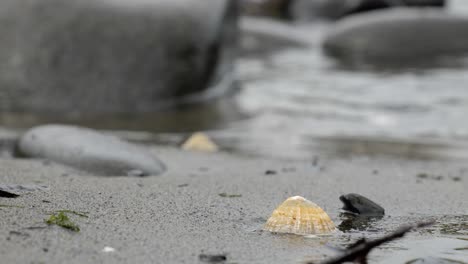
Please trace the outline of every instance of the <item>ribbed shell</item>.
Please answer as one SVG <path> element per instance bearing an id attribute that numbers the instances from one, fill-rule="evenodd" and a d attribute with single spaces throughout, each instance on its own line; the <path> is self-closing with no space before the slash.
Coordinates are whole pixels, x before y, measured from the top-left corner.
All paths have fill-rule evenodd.
<path id="1" fill-rule="evenodd" d="M 289 233 L 302 235 L 321 234 L 326 234 L 335 231 L 335 225 L 324 210 L 314 203 L 300 196 L 295 196 L 289 198 L 280 205 L 272 214 L 265 225 L 263 230 L 279 233 Z"/>
<path id="2" fill-rule="evenodd" d="M 190 136 L 181 147 L 185 150 L 187 150 L 203 152 L 216 152 L 218 151 L 218 147 L 208 136 L 203 133 L 199 132 L 197 132 Z"/>

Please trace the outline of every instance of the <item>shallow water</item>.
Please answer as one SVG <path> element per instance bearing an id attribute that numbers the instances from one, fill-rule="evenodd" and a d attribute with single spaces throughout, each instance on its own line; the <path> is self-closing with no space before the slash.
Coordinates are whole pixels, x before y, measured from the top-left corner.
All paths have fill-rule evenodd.
<path id="1" fill-rule="evenodd" d="M 309 159 L 317 155 L 346 156 L 358 154 L 371 155 L 385 155 L 409 158 L 439 159 L 468 158 L 468 122 L 463 122 L 468 113 L 468 58 L 444 61 L 439 65 L 386 69 L 346 68 L 322 54 L 320 47 L 322 36 L 330 25 L 317 23 L 297 25 L 251 19 L 244 19 L 241 24 L 243 35 L 241 42 L 242 54 L 238 61 L 236 75 L 241 87 L 238 93 L 213 102 L 145 115 L 72 117 L 67 120 L 51 117 L 28 115 L 0 114 L 0 123 L 12 127 L 26 127 L 45 122 L 70 122 L 103 129 L 140 131 L 140 133 L 125 134 L 132 139 L 177 144 L 191 131 L 203 130 L 208 132 L 222 148 L 238 153 L 290 159 Z M 451 0 L 450 12 L 460 12 L 468 14 L 468 2 L 461 0 Z"/>
<path id="2" fill-rule="evenodd" d="M 362 238 L 369 240 L 377 239 L 397 229 L 406 223 L 426 222 L 430 219 L 435 221 L 434 225 L 407 233 L 403 238 L 389 242 L 373 250 L 368 257 L 369 263 L 389 264 L 394 263 L 407 263 L 419 259 L 443 259 L 450 263 L 467 263 L 468 257 L 468 238 L 467 227 L 468 216 L 439 215 L 387 216 L 380 218 L 355 218 L 344 215 L 333 217 L 334 222 L 338 224 L 338 231 L 330 235 L 320 236 L 303 236 L 287 234 L 272 234 L 261 231 L 265 219 L 255 219 L 255 230 L 247 230 L 265 238 L 279 243 L 285 247 L 292 247 L 293 251 L 303 247 L 310 251 L 310 255 L 294 259 L 294 256 L 282 256 L 286 263 L 291 263 L 291 258 L 296 261 L 292 263 L 301 263 L 310 262 L 319 263 L 325 259 L 340 255 L 340 251 Z M 442 263 L 440 262 L 419 262 L 423 263 Z"/>

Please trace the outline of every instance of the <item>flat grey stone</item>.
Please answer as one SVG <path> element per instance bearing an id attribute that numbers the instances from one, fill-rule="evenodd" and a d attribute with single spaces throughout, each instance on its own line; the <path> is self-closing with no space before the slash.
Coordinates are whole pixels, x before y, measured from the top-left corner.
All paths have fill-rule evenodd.
<path id="1" fill-rule="evenodd" d="M 47 159 L 99 175 L 103 175 L 116 176 L 134 174 L 135 171 L 139 171 L 139 176 L 150 175 L 158 175 L 165 171 L 165 165 L 157 159 L 155 155 L 141 147 L 124 141 L 114 136 L 106 135 L 90 129 L 72 126 L 58 125 L 45 125 L 33 128 L 25 133 L 20 139 L 18 149 L 21 154 L 30 157 Z"/>

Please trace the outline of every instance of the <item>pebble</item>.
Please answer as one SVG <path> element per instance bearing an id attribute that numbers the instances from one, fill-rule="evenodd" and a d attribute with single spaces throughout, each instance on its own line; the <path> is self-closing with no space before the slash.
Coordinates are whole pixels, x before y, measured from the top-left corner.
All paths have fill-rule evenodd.
<path id="1" fill-rule="evenodd" d="M 385 214 L 385 210 L 381 206 L 367 198 L 361 195 L 353 193 L 343 195 L 338 198 L 343 202 L 344 205 L 342 209 L 346 211 L 354 214 L 372 216 L 382 216 Z"/>

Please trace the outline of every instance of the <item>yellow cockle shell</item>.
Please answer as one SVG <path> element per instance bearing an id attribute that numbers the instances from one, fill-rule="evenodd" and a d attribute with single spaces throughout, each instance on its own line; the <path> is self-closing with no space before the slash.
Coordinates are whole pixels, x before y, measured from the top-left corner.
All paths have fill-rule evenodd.
<path id="1" fill-rule="evenodd" d="M 218 151 L 218 147 L 206 134 L 199 132 L 197 132 L 190 136 L 184 143 L 181 147 L 185 150 L 197 151 L 202 152 L 216 152 Z"/>
<path id="2" fill-rule="evenodd" d="M 277 233 L 287 233 L 303 235 L 322 234 L 327 234 L 336 230 L 335 225 L 326 212 L 316 204 L 300 196 L 295 196 L 289 198 L 276 208 L 264 226 L 264 230 Z"/>

